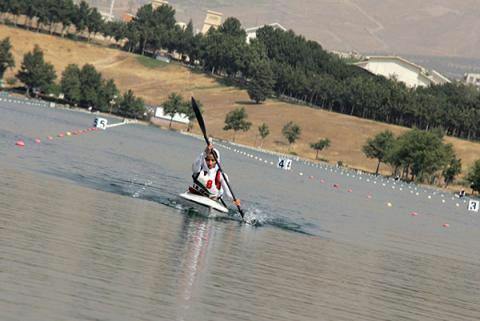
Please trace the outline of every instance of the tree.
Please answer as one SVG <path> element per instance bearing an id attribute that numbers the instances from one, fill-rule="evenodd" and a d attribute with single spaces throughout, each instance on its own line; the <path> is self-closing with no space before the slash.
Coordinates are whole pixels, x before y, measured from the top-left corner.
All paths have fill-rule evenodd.
<path id="1" fill-rule="evenodd" d="M 86 24 L 86 26 L 88 30 L 88 41 L 90 41 L 91 37 L 92 32 L 94 36 L 100 31 L 101 31 L 104 25 L 104 22 L 102 16 L 95 7 L 94 9 L 91 9 L 87 17 Z"/>
<path id="2" fill-rule="evenodd" d="M 324 149 L 329 147 L 331 142 L 330 139 L 326 138 L 322 139 L 321 139 L 315 143 L 311 143 L 310 146 L 312 149 L 316 150 L 316 158 L 314 159 L 318 159 L 318 152 Z"/>
<path id="3" fill-rule="evenodd" d="M 98 103 L 99 109 L 103 112 L 107 112 L 107 109 L 111 114 L 116 101 L 115 101 L 119 94 L 119 91 L 113 79 L 110 79 L 106 81 L 102 79 L 102 85 L 99 89 L 98 99 Z"/>
<path id="4" fill-rule="evenodd" d="M 456 176 L 461 173 L 462 168 L 461 159 L 455 158 L 457 157 L 452 157 L 451 161 L 450 162 L 447 167 L 443 170 L 442 174 L 443 178 L 444 176 L 445 186 L 447 186 L 452 182 L 453 182 Z"/>
<path id="5" fill-rule="evenodd" d="M 83 0 L 77 5 L 75 5 L 75 10 L 74 8 L 75 13 L 72 18 L 73 18 L 72 21 L 75 26 L 75 27 L 77 34 L 83 32 L 87 27 L 88 20 L 92 10 L 93 9 L 89 7 L 88 3 Z"/>
<path id="6" fill-rule="evenodd" d="M 122 97 L 117 110 L 118 114 L 126 117 L 144 119 L 145 109 L 144 101 L 140 98 L 135 97 L 133 91 L 129 89 Z"/>
<path id="7" fill-rule="evenodd" d="M 0 41 L 0 84 L 2 81 L 5 73 L 7 69 L 15 67 L 15 62 L 12 54 L 11 51 L 12 46 L 11 45 L 10 40 L 8 37 Z"/>
<path id="8" fill-rule="evenodd" d="M 48 92 L 48 89 L 56 78 L 56 74 L 53 65 L 44 61 L 43 53 L 39 46 L 35 45 L 33 51 L 25 54 L 20 70 L 17 74 L 16 77 L 25 84 L 27 90 L 26 93 L 28 97 L 31 89 L 37 89 L 44 92 Z"/>
<path id="9" fill-rule="evenodd" d="M 469 172 L 466 178 L 469 183 L 470 183 L 470 188 L 471 186 L 473 192 L 474 191 L 480 192 L 480 159 L 476 160 Z"/>
<path id="10" fill-rule="evenodd" d="M 85 64 L 82 68 L 80 72 L 81 92 L 81 104 L 87 107 L 94 106 L 98 108 L 100 104 L 100 90 L 102 87 L 102 77 L 100 73 L 96 71 L 95 67 L 89 64 Z"/>
<path id="11" fill-rule="evenodd" d="M 184 101 L 182 96 L 181 95 L 174 92 L 169 95 L 167 100 L 163 103 L 163 107 L 164 113 L 165 114 L 170 116 L 170 120 L 169 127 L 170 129 L 174 117 L 176 113 L 180 113 L 181 111 L 185 109 L 184 107 L 186 103 Z"/>
<path id="12" fill-rule="evenodd" d="M 259 62 L 254 68 L 254 73 L 249 83 L 248 82 L 247 92 L 250 98 L 258 104 L 264 101 L 273 94 L 273 88 L 274 84 L 273 73 L 269 63 L 265 60 L 266 61 Z"/>
<path id="13" fill-rule="evenodd" d="M 69 64 L 63 72 L 60 84 L 61 85 L 61 89 L 65 96 L 65 98 L 73 103 L 79 103 L 81 99 L 81 91 L 80 70 L 77 64 Z"/>
<path id="14" fill-rule="evenodd" d="M 249 117 L 248 116 L 244 107 L 242 107 L 234 110 L 230 112 L 226 115 L 225 122 L 226 125 L 223 128 L 225 131 L 232 130 L 234 131 L 233 141 L 235 141 L 236 132 L 240 130 L 244 131 L 245 132 L 249 130 L 252 123 L 245 120 Z"/>
<path id="15" fill-rule="evenodd" d="M 61 33 L 62 39 L 65 35 L 65 34 L 75 19 L 76 13 L 76 7 L 73 1 L 74 0 L 62 0 L 64 1 L 60 1 L 60 3 L 57 14 L 58 14 L 61 24 L 62 22 L 62 28 Z"/>
<path id="16" fill-rule="evenodd" d="M 284 125 L 284 126 L 282 130 L 282 133 L 287 140 L 289 144 L 290 145 L 294 143 L 299 138 L 301 133 L 301 128 L 296 124 L 292 122 L 294 121 L 291 121 Z"/>
<path id="17" fill-rule="evenodd" d="M 263 145 L 264 139 L 269 135 L 270 131 L 268 125 L 265 123 L 261 123 L 263 124 L 258 127 L 259 134 L 261 138 L 261 142 L 260 147 L 264 146 Z"/>
<path id="18" fill-rule="evenodd" d="M 393 146 L 395 140 L 392 132 L 388 130 L 385 131 L 378 134 L 373 138 L 368 139 L 366 143 L 362 148 L 363 153 L 365 154 L 367 158 L 373 158 L 378 160 L 375 175 L 378 175 L 379 169 L 381 163 L 384 159 Z"/>
<path id="19" fill-rule="evenodd" d="M 189 131 L 193 128 L 194 120 L 196 119 L 196 115 L 191 105 L 188 101 L 185 101 L 185 102 L 182 107 L 180 112 L 184 114 L 185 114 L 189 121 L 188 125 L 187 126 L 187 132 L 191 132 Z M 196 99 L 197 106 L 202 114 L 203 106 L 200 100 Z"/>
<path id="20" fill-rule="evenodd" d="M 430 177 L 435 173 L 445 167 L 451 160 L 453 153 L 451 146 L 442 142 L 442 136 L 437 132 L 414 129 L 399 137 L 395 142 L 393 147 L 386 157 L 386 161 L 398 167 L 403 166 L 403 177 L 410 173 L 412 180 L 416 179 L 421 182 Z"/>

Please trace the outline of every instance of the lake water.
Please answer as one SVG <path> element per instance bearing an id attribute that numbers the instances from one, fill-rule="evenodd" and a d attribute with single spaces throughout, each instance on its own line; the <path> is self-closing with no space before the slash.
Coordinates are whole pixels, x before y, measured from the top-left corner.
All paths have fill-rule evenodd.
<path id="1" fill-rule="evenodd" d="M 209 219 L 182 208 L 176 197 L 190 184 L 191 162 L 204 147 L 201 139 L 138 124 L 133 124 L 69 136 L 65 133 L 90 128 L 96 115 L 51 108 L 16 99 L 7 102 L 3 97 L 0 106 L 0 320 L 323 320 L 480 320 L 480 216 L 468 211 L 466 201 L 438 191 L 330 167 L 294 161 L 291 172 L 276 169 L 277 156 L 225 143 L 216 144 L 234 189 L 249 217 L 256 217 L 259 226 L 242 224 L 232 205 L 229 217 Z M 25 147 L 14 146 L 21 138 Z"/>

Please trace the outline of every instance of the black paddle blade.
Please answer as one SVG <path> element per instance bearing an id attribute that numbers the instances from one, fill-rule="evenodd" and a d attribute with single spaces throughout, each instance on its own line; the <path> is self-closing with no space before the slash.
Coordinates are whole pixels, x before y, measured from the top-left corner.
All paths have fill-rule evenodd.
<path id="1" fill-rule="evenodd" d="M 199 108 L 194 98 L 192 97 L 191 96 L 191 101 L 192 107 L 194 111 L 196 117 L 201 130 L 208 145 L 208 139 L 206 133 L 206 129 L 204 121 Z"/>

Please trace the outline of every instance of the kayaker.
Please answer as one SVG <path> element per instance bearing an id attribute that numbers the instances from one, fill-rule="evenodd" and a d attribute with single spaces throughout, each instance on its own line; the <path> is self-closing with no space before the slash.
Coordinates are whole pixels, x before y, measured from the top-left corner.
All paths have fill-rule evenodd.
<path id="1" fill-rule="evenodd" d="M 213 148 L 213 144 L 211 142 L 202 153 L 197 157 L 192 166 L 193 176 L 193 186 L 188 188 L 191 193 L 205 196 L 215 200 L 220 200 L 225 195 L 232 199 L 233 197 L 225 181 L 223 176 L 228 179 L 227 175 L 224 173 L 222 174 L 217 164 L 216 158 L 219 161 L 219 152 Z M 233 204 L 240 206 L 240 199 L 235 199 Z"/>

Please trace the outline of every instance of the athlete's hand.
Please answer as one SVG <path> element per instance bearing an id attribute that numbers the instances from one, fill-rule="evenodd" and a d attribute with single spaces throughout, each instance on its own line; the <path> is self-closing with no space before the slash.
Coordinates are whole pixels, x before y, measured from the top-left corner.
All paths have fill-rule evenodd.
<path id="1" fill-rule="evenodd" d="M 211 143 L 209 143 L 206 148 L 205 151 L 206 154 L 208 154 L 212 152 L 213 150 L 213 144 Z"/>
<path id="2" fill-rule="evenodd" d="M 236 198 L 238 199 L 236 199 L 232 202 L 237 206 L 239 207 L 241 204 L 240 199 Z"/>

